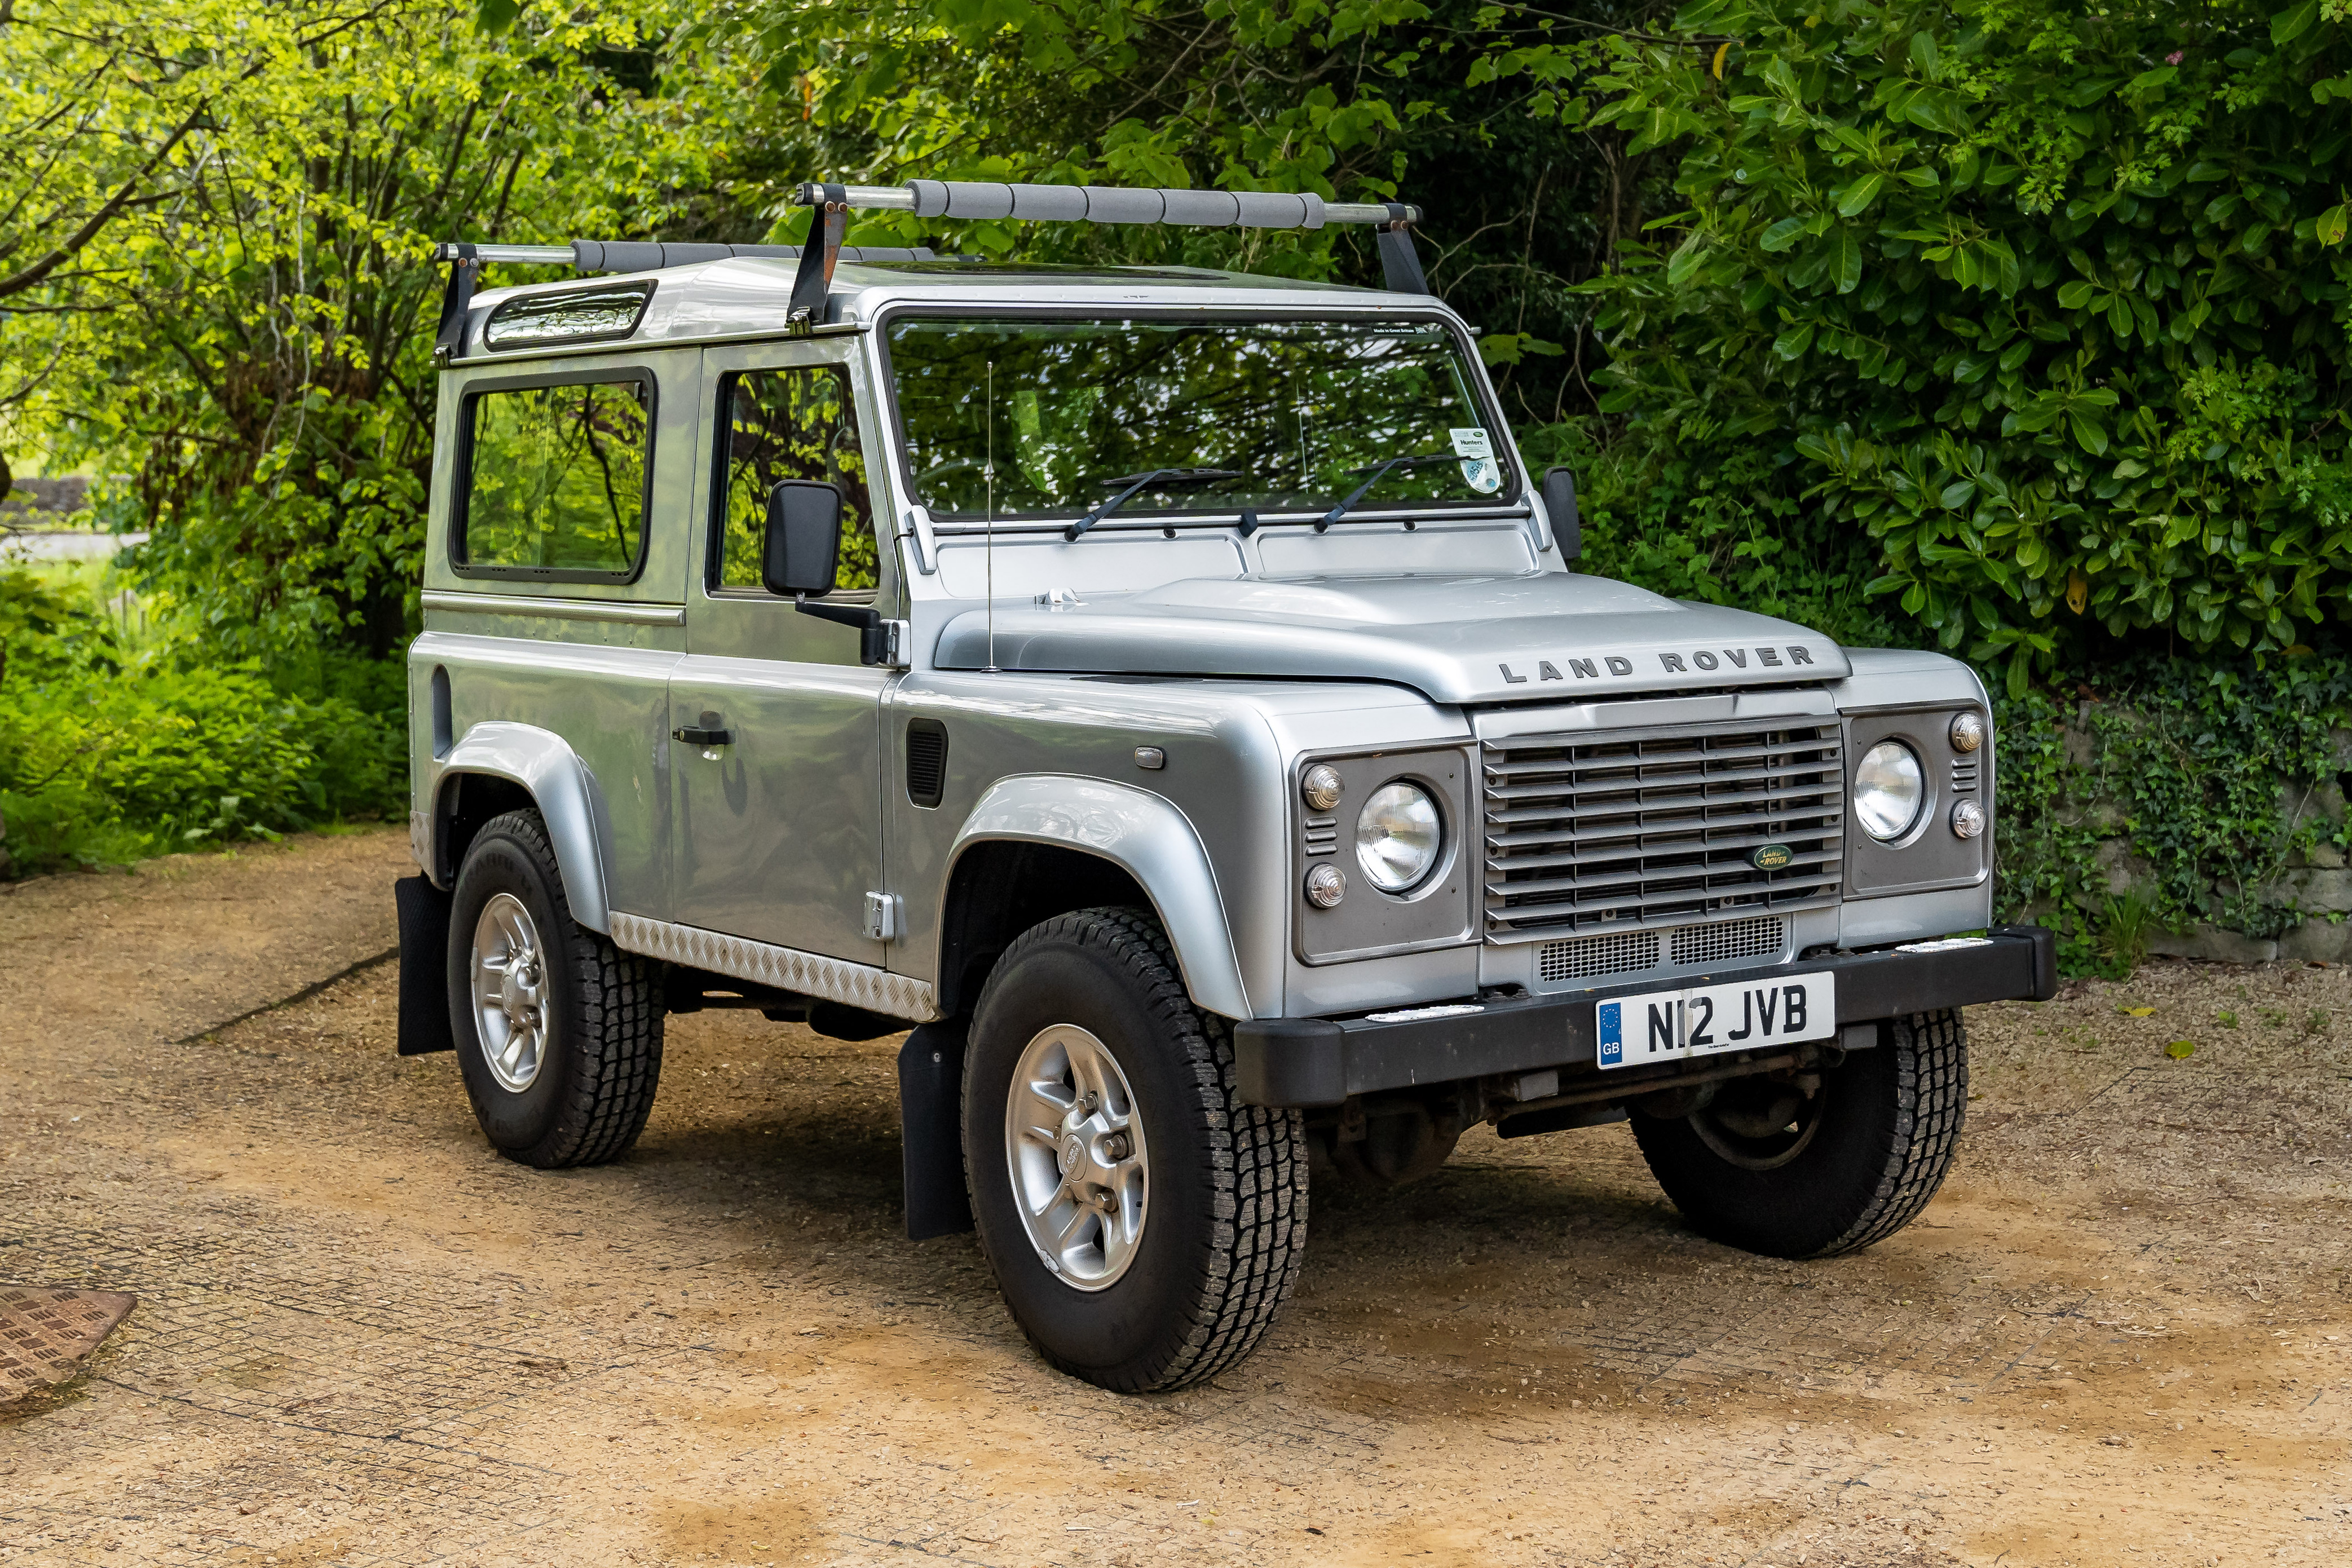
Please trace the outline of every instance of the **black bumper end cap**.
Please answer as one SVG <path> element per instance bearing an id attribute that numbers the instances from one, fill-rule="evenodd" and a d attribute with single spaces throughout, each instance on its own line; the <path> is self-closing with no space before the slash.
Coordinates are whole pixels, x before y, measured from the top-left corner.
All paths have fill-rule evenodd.
<path id="1" fill-rule="evenodd" d="M 1341 1025 L 1330 1019 L 1307 1018 L 1241 1020 L 1234 1028 L 1237 1090 L 1245 1103 L 1276 1106 L 1338 1105 L 1347 1099 L 1345 1052 Z"/>

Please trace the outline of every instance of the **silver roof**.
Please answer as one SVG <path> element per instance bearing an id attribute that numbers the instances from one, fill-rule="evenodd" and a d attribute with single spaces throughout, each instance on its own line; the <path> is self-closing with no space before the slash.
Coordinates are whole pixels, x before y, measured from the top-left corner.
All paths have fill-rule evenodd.
<path id="1" fill-rule="evenodd" d="M 907 303 L 1108 309 L 1181 304 L 1226 308 L 1313 308 L 1419 310 L 1444 307 L 1435 298 L 1374 288 L 1180 267 L 1146 267 L 1066 269 L 943 260 L 920 264 L 839 264 L 831 285 L 829 321 L 834 327 L 871 322 L 885 306 Z M 473 297 L 464 358 L 488 360 L 537 358 L 551 351 L 542 345 L 492 351 L 482 341 L 482 327 L 490 310 L 508 298 L 649 278 L 656 286 L 643 319 L 627 343 L 667 343 L 785 333 L 795 261 L 740 257 L 645 272 L 490 289 Z M 567 351 L 611 350 L 620 345 L 611 340 Z"/>

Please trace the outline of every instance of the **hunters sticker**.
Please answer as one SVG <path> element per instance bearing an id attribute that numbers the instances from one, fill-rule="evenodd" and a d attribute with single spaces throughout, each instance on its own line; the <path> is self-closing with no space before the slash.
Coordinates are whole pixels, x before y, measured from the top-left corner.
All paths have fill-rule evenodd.
<path id="1" fill-rule="evenodd" d="M 1785 844 L 1773 843 L 1760 846 L 1753 851 L 1749 857 L 1752 866 L 1766 872 L 1779 871 L 1790 865 L 1794 860 L 1794 852 Z"/>
<path id="2" fill-rule="evenodd" d="M 1495 458 L 1490 433 L 1482 427 L 1450 427 L 1449 434 L 1455 455 L 1463 460 L 1460 465 L 1465 482 L 1479 494 L 1491 494 L 1499 489 L 1502 482 L 1501 471 Z"/>

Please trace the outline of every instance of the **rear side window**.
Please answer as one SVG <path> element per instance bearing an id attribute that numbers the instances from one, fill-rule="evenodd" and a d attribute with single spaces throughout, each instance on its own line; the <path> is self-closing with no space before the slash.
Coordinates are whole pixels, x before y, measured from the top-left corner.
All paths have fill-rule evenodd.
<path id="1" fill-rule="evenodd" d="M 653 389 L 649 378 L 634 378 L 485 391 L 468 398 L 467 469 L 458 557 L 459 570 L 561 580 L 628 580 L 638 570 L 645 544 Z"/>
<path id="2" fill-rule="evenodd" d="M 837 365 L 743 371 L 722 378 L 719 400 L 728 415 L 719 438 L 715 589 L 761 589 L 767 493 L 779 480 L 794 479 L 833 483 L 843 495 L 843 528 L 837 582 L 841 591 L 871 590 L 878 580 L 865 455 L 860 446 L 853 394 L 846 370 Z"/>

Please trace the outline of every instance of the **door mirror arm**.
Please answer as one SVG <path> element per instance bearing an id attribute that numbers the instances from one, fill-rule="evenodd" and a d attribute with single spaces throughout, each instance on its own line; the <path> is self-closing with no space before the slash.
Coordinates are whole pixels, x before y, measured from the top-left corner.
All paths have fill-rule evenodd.
<path id="1" fill-rule="evenodd" d="M 868 666 L 894 662 L 891 646 L 893 623 L 887 622 L 878 610 L 871 606 L 834 605 L 810 602 L 804 595 L 795 595 L 795 608 L 799 612 L 860 630 L 860 663 Z"/>

